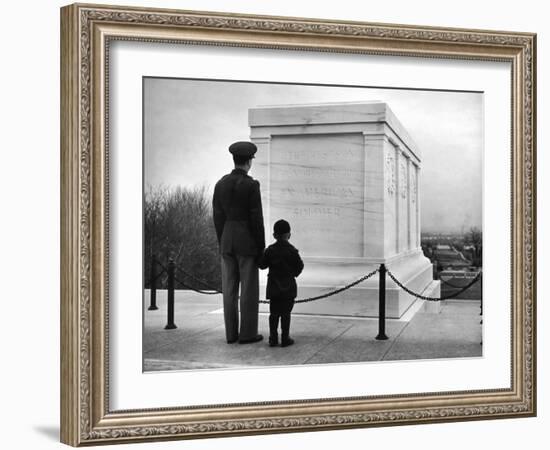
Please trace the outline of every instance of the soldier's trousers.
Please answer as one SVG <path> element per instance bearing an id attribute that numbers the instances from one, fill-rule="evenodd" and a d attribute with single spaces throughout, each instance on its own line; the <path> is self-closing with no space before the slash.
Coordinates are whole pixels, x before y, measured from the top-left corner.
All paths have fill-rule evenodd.
<path id="1" fill-rule="evenodd" d="M 227 341 L 246 340 L 254 338 L 258 333 L 259 284 L 259 272 L 255 257 L 251 256 L 228 254 L 223 254 L 221 258 L 223 299 L 226 336 Z M 240 303 L 239 300 L 239 284 L 240 286 Z M 239 319 L 239 306 L 240 308 L 240 322 Z"/>

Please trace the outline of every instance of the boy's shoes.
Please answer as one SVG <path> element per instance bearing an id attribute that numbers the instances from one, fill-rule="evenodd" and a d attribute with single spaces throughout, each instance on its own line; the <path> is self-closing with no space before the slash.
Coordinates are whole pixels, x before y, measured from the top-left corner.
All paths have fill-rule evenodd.
<path id="1" fill-rule="evenodd" d="M 260 334 L 258 334 L 252 338 L 244 340 L 239 339 L 239 344 L 245 344 L 258 342 L 262 340 L 263 338 L 264 337 Z"/>
<path id="2" fill-rule="evenodd" d="M 236 342 L 237 342 L 238 338 L 233 339 L 227 340 L 227 342 L 228 344 L 232 344 Z"/>
<path id="3" fill-rule="evenodd" d="M 269 346 L 272 347 L 278 346 L 278 338 L 277 336 L 273 337 L 270 336 L 269 339 Z"/>
<path id="4" fill-rule="evenodd" d="M 295 341 L 291 338 L 285 338 L 287 339 L 282 339 L 281 346 L 282 347 L 286 347 L 294 344 Z"/>

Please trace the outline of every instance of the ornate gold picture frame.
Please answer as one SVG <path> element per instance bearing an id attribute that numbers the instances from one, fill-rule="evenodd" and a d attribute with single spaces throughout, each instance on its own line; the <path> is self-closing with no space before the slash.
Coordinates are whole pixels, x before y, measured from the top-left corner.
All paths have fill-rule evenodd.
<path id="1" fill-rule="evenodd" d="M 536 412 L 536 131 L 535 100 L 536 78 L 536 35 L 529 33 L 441 28 L 234 14 L 75 4 L 61 8 L 61 441 L 72 446 L 159 440 L 334 429 L 344 428 L 535 416 Z M 511 326 L 510 387 L 504 388 L 397 394 L 315 399 L 245 402 L 222 404 L 115 410 L 110 406 L 109 368 L 109 209 L 109 67 L 110 45 L 116 41 L 131 41 L 164 44 L 180 44 L 263 49 L 457 60 L 507 62 L 511 68 L 511 150 L 510 192 L 511 196 Z"/>

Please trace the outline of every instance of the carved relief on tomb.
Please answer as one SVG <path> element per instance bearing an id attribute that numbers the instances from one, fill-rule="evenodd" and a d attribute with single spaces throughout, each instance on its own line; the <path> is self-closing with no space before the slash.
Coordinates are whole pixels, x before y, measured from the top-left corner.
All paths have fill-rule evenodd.
<path id="1" fill-rule="evenodd" d="M 401 159 L 399 167 L 399 181 L 400 193 L 402 198 L 406 198 L 407 194 L 407 173 L 406 160 L 402 159 Z"/>
<path id="2" fill-rule="evenodd" d="M 386 152 L 385 165 L 385 182 L 388 194 L 392 197 L 395 192 L 396 186 L 395 163 L 394 154 L 392 150 Z"/>
<path id="3" fill-rule="evenodd" d="M 416 168 L 413 164 L 411 167 L 410 174 L 409 182 L 411 187 L 411 201 L 412 203 L 416 203 L 417 195 L 417 185 L 416 172 Z"/>

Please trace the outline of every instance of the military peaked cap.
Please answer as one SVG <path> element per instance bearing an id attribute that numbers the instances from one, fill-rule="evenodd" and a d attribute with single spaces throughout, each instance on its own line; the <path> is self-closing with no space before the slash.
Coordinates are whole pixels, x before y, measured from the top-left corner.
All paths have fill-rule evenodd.
<path id="1" fill-rule="evenodd" d="M 246 141 L 239 141 L 234 143 L 229 146 L 229 152 L 234 155 L 243 156 L 247 156 L 253 158 L 255 153 L 257 152 L 257 147 L 254 143 Z"/>

